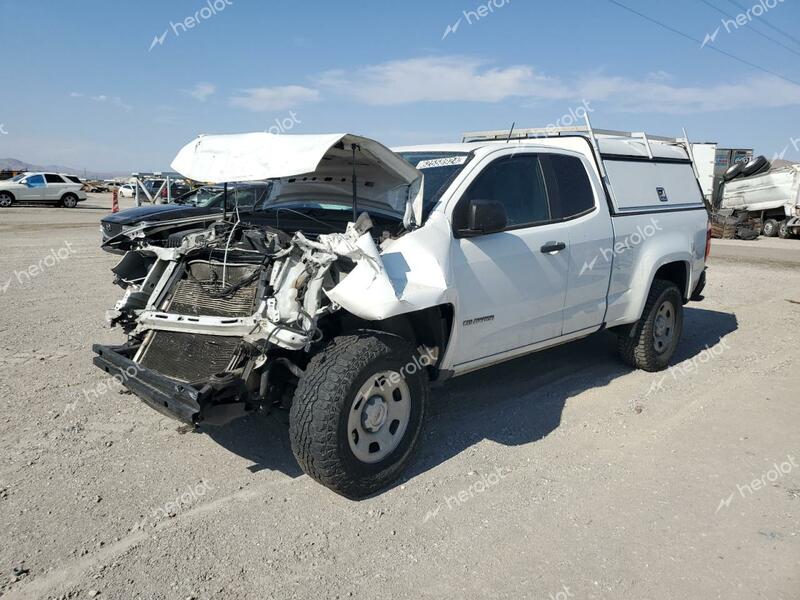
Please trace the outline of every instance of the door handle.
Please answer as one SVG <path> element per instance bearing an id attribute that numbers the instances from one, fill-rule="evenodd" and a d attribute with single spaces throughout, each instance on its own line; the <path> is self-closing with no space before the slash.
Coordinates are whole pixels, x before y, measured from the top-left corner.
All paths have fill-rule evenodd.
<path id="1" fill-rule="evenodd" d="M 554 253 L 562 251 L 566 248 L 566 243 L 562 242 L 548 242 L 540 248 L 542 253 Z"/>

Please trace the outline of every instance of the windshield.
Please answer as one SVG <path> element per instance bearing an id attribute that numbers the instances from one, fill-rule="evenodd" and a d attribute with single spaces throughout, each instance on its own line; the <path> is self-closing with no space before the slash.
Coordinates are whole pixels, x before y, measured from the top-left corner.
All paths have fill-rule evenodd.
<path id="1" fill-rule="evenodd" d="M 463 169 L 471 157 L 469 153 L 445 152 L 400 152 L 399 155 L 422 172 L 424 176 L 423 205 L 426 215 L 452 181 Z"/>
<path id="2" fill-rule="evenodd" d="M 10 181 L 14 182 L 18 182 L 22 180 L 26 175 L 23 173 L 24 174 L 20 174 L 12 178 Z"/>
<path id="3" fill-rule="evenodd" d="M 232 209 L 237 206 L 241 208 L 250 208 L 264 200 L 269 189 L 269 185 L 248 185 L 238 186 L 232 183 L 228 189 L 228 208 Z M 175 200 L 175 202 L 201 208 L 222 207 L 223 203 L 223 187 L 207 186 L 198 189 Z"/>

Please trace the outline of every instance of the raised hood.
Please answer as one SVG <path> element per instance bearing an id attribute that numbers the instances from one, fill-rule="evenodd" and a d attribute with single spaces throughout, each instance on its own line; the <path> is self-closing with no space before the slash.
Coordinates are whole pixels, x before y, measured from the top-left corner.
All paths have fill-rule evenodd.
<path id="1" fill-rule="evenodd" d="M 345 197 L 352 186 L 353 156 L 352 144 L 356 144 L 356 171 L 359 198 L 382 204 L 392 211 L 401 213 L 406 227 L 421 224 L 423 203 L 423 174 L 397 154 L 374 140 L 350 134 L 296 135 L 278 135 L 265 132 L 224 135 L 202 135 L 181 149 L 171 165 L 174 170 L 193 180 L 214 183 L 257 181 L 268 179 L 279 180 L 275 193 L 289 197 L 317 192 Z"/>

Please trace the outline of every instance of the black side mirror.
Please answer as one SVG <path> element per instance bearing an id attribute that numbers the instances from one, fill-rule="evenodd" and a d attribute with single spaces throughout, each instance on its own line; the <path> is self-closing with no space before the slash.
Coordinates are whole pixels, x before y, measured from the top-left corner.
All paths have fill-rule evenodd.
<path id="1" fill-rule="evenodd" d="M 475 235 L 492 233 L 504 230 L 507 226 L 507 216 L 505 205 L 501 202 L 493 200 L 473 199 L 469 203 L 467 224 L 468 230 L 463 233 Z"/>

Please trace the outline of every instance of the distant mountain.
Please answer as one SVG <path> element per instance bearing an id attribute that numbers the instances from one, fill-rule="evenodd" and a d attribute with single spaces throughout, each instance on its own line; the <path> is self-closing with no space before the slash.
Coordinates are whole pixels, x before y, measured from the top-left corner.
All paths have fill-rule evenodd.
<path id="1" fill-rule="evenodd" d="M 772 170 L 795 164 L 797 164 L 797 161 L 792 161 L 781 159 L 777 159 L 772 161 L 771 160 Z"/>
<path id="2" fill-rule="evenodd" d="M 84 174 L 84 170 L 60 165 L 36 165 L 13 158 L 0 159 L 0 171 L 7 170 L 41 171 L 63 173 L 85 177 L 89 179 L 109 179 L 129 175 L 131 173 L 121 172 L 100 172 L 86 171 Z"/>

